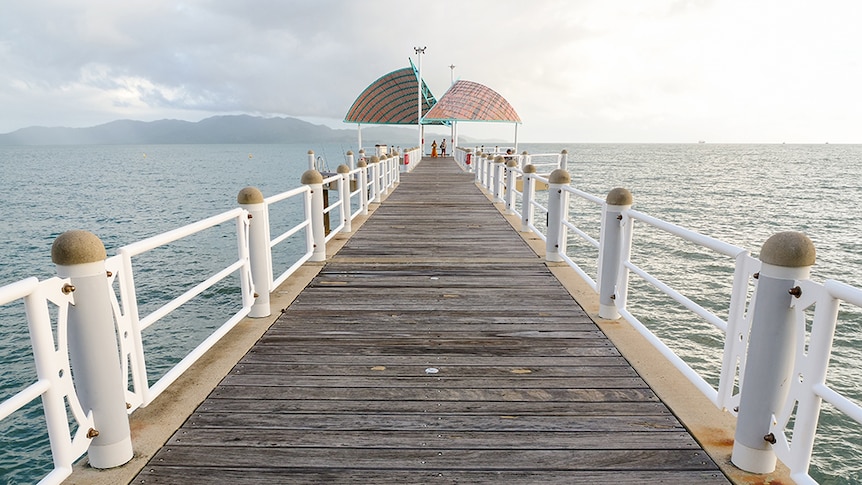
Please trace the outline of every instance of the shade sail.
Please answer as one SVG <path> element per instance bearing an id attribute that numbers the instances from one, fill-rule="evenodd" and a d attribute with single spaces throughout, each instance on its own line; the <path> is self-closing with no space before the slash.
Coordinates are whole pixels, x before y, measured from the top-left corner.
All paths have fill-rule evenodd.
<path id="1" fill-rule="evenodd" d="M 453 84 L 450 88 L 423 118 L 423 123 L 433 123 L 459 121 L 498 122 L 521 123 L 521 119 L 506 99 L 493 90 L 481 84 L 469 81 L 459 80 Z"/>
<path id="2" fill-rule="evenodd" d="M 344 122 L 366 124 L 416 125 L 418 121 L 417 104 L 419 75 L 411 60 L 410 67 L 393 71 L 381 77 L 368 86 L 356 99 L 345 117 Z M 422 112 L 424 116 L 436 103 L 436 100 L 423 80 Z"/>

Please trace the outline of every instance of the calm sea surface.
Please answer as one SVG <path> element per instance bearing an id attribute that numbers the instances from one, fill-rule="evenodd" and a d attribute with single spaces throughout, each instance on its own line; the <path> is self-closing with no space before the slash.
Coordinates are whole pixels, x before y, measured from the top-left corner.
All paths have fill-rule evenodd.
<path id="1" fill-rule="evenodd" d="M 49 253 L 55 237 L 70 229 L 87 229 L 101 238 L 111 256 L 119 247 L 234 208 L 239 190 L 252 184 L 268 196 L 296 187 L 307 164 L 307 151 L 312 148 L 334 170 L 349 147 L 334 145 L 157 145 L 133 146 L 0 147 L 0 205 L 5 220 L 0 229 L 0 286 L 34 275 L 43 280 L 56 274 Z M 814 280 L 834 279 L 862 288 L 862 242 L 859 218 L 862 207 L 862 145 L 718 145 L 607 144 L 525 145 L 517 148 L 532 153 L 556 153 L 567 148 L 573 186 L 603 198 L 610 189 L 621 186 L 633 191 L 635 209 L 747 249 L 756 256 L 763 242 L 776 231 L 795 230 L 805 232 L 817 247 L 817 262 L 812 271 Z M 637 242 L 632 260 L 722 317 L 726 318 L 732 263 L 640 226 L 635 226 Z M 153 310 L 179 289 L 164 283 L 166 275 L 190 281 L 220 269 L 217 264 L 237 254 L 231 233 L 175 244 L 135 263 L 142 313 Z M 632 312 L 713 381 L 720 356 L 721 336 L 645 285 L 633 282 Z M 226 284 L 159 325 L 145 343 L 153 382 L 234 310 L 236 291 Z M 34 483 L 51 469 L 41 408 L 38 404 L 22 410 L 0 424 L 0 483 Z M 862 429 L 827 406 L 821 419 L 812 474 L 822 484 L 862 484 Z M 0 401 L 36 380 L 22 307 L 0 307 Z M 828 379 L 828 385 L 862 403 L 862 312 L 849 308 L 841 313 Z M 571 204 L 588 232 L 597 237 L 597 207 L 575 201 Z M 578 261 L 593 274 L 595 252 L 572 238 L 570 244 Z"/>

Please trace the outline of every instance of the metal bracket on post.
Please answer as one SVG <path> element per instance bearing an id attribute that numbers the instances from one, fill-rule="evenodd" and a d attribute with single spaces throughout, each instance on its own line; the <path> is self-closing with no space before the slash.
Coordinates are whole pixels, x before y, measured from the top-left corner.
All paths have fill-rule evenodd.
<path id="1" fill-rule="evenodd" d="M 791 291 L 796 285 L 796 281 L 809 279 L 811 265 L 815 263 L 815 248 L 810 239 L 800 232 L 782 232 L 772 236 L 763 245 L 760 256 L 762 263 L 753 299 L 752 321 L 742 387 L 740 391 L 740 401 L 731 462 L 741 469 L 753 473 L 771 473 L 775 468 L 777 459 L 771 443 L 768 439 L 773 414 L 778 415 L 787 397 L 792 379 L 796 350 L 795 314 L 791 304 L 793 298 Z"/>

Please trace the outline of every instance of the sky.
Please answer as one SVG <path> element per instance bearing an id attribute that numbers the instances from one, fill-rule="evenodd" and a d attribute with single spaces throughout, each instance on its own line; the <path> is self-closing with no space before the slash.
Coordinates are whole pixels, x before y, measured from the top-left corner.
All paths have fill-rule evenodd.
<path id="1" fill-rule="evenodd" d="M 88 127 L 119 119 L 195 121 L 217 115 L 291 116 L 336 128 L 356 128 L 341 121 L 363 88 L 385 74 L 418 61 L 413 47 L 426 47 L 422 60 L 423 77 L 438 99 L 455 78 L 481 83 L 505 97 L 523 120 L 516 135 L 521 142 L 691 143 L 701 140 L 713 143 L 862 143 L 862 3 L 857 0 L 439 0 L 145 0 L 4 0 L 0 14 L 0 134 L 31 126 Z M 459 132 L 463 136 L 511 139 L 515 132 L 511 124 L 460 123 Z"/>

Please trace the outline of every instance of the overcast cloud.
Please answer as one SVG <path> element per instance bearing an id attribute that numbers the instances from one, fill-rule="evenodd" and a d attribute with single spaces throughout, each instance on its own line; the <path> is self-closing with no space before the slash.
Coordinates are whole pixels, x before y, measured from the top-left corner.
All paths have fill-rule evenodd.
<path id="1" fill-rule="evenodd" d="M 428 46 L 422 61 L 424 77 L 438 99 L 450 84 L 450 64 L 455 64 L 455 77 L 482 83 L 503 95 L 522 117 L 519 140 L 538 142 L 743 142 L 862 143 L 862 1 L 630 0 L 440 0 L 423 2 L 408 0 L 240 0 L 134 1 L 5 0 L 0 15 L 0 134 L 28 126 L 90 126 L 118 119 L 154 120 L 168 118 L 196 121 L 213 115 L 244 113 L 265 116 L 293 116 L 336 127 L 353 128 L 340 122 L 357 95 L 379 76 L 408 65 L 414 46 Z M 511 136 L 511 126 L 461 125 L 461 134 Z"/>

